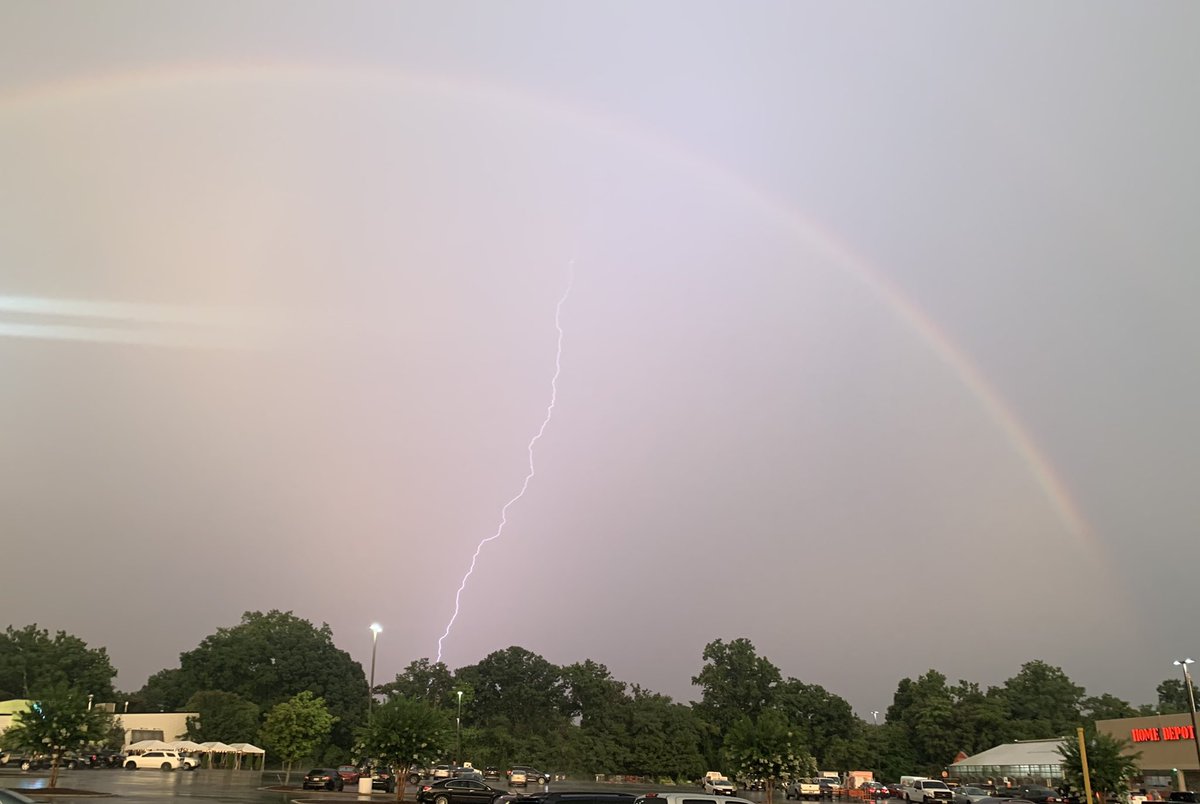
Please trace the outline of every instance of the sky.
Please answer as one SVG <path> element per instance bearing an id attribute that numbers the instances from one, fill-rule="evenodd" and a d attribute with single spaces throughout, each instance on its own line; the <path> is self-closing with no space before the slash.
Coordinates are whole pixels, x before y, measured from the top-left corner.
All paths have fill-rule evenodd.
<path id="1" fill-rule="evenodd" d="M 531 470 L 533 477 L 481 550 L 441 656 L 452 669 L 517 644 L 560 664 L 595 659 L 620 679 L 689 701 L 706 642 L 746 637 L 785 674 L 845 696 L 862 716 L 889 705 L 898 680 L 935 668 L 951 678 L 998 685 L 1033 658 L 1060 666 L 1089 692 L 1151 703 L 1174 658 L 1200 653 L 1194 610 L 1198 469 L 1200 182 L 1200 7 L 1187 3 L 312 3 L 9 3 L 0 13 L 0 483 L 5 551 L 4 614 L 10 624 L 62 629 L 108 651 L 127 691 L 248 610 L 281 609 L 332 627 L 336 644 L 369 665 L 372 621 L 380 623 L 377 682 L 438 651 L 464 572 Z"/>

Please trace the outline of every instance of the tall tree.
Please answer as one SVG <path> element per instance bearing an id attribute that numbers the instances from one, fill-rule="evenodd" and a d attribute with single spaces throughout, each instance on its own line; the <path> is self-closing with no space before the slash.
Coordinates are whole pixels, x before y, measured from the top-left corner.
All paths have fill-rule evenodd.
<path id="1" fill-rule="evenodd" d="M 513 647 L 491 653 L 477 664 L 457 670 L 455 678 L 457 684 L 464 684 L 473 691 L 473 699 L 464 711 L 464 723 L 497 725 L 509 729 L 515 738 L 541 737 L 556 731 L 567 722 L 569 707 L 560 669 L 540 656 L 520 647 Z"/>
<path id="2" fill-rule="evenodd" d="M 899 682 L 892 705 L 888 708 L 886 718 L 888 724 L 895 724 L 901 729 L 911 748 L 917 769 L 932 772 L 940 769 L 950 762 L 957 751 L 957 738 L 954 732 L 954 701 L 944 675 L 931 669 L 914 681 L 905 677 Z"/>
<path id="3" fill-rule="evenodd" d="M 1100 794 L 1102 802 L 1113 799 L 1123 800 L 1129 790 L 1128 781 L 1139 773 L 1140 752 L 1129 754 L 1129 741 L 1098 733 L 1085 738 L 1088 766 L 1092 792 Z M 1078 739 L 1066 739 L 1058 751 L 1063 758 L 1063 771 L 1066 782 L 1076 791 L 1084 791 L 1081 754 Z"/>
<path id="4" fill-rule="evenodd" d="M 268 750 L 285 762 L 285 784 L 289 783 L 292 766 L 296 761 L 313 756 L 319 745 L 327 738 L 335 720 L 329 711 L 324 700 L 308 691 L 304 691 L 274 706 L 268 714 L 259 736 Z"/>
<path id="5" fill-rule="evenodd" d="M 783 715 L 775 711 L 765 711 L 755 719 L 745 716 L 733 724 L 724 741 L 724 753 L 727 767 L 739 778 L 761 778 L 765 780 L 766 804 L 772 804 L 775 786 L 792 778 L 817 775 L 817 761 L 805 751 L 800 734 L 790 727 Z"/>
<path id="6" fill-rule="evenodd" d="M 413 700 L 422 700 L 435 706 L 445 707 L 456 704 L 455 687 L 454 678 L 445 664 L 441 662 L 432 663 L 427 657 L 412 661 L 393 681 L 377 686 L 377 692 L 389 698 L 398 696 Z"/>
<path id="7" fill-rule="evenodd" d="M 1003 686 L 1016 738 L 1021 739 L 1043 739 L 1074 733 L 1081 721 L 1081 702 L 1084 696 L 1084 688 L 1073 683 L 1061 668 L 1049 665 L 1039 659 L 1023 664 L 1018 674 L 1007 680 Z"/>
<path id="8" fill-rule="evenodd" d="M 631 696 L 623 708 L 628 716 L 621 731 L 608 732 L 625 747 L 623 763 L 609 768 L 608 772 L 625 768 L 631 773 L 654 779 L 667 778 L 678 781 L 696 779 L 704 770 L 704 758 L 701 752 L 701 724 L 691 707 L 672 702 L 670 697 L 650 692 L 634 684 Z"/>
<path id="9" fill-rule="evenodd" d="M 395 792 L 397 800 L 402 800 L 411 768 L 429 765 L 438 760 L 449 747 L 451 731 L 448 715 L 441 710 L 434 708 L 424 701 L 393 696 L 373 712 L 370 722 L 360 733 L 359 751 L 374 762 L 395 768 L 399 781 Z"/>
<path id="10" fill-rule="evenodd" d="M 331 630 L 326 623 L 319 627 L 290 613 L 274 610 L 267 613 L 246 612 L 238 626 L 220 629 L 204 639 L 197 648 L 180 656 L 181 690 L 187 690 L 187 697 L 201 690 L 218 690 L 234 693 L 266 710 L 303 691 L 309 691 L 323 699 L 336 723 L 330 736 L 336 745 L 348 750 L 353 742 L 354 730 L 365 718 L 369 698 L 367 680 L 360 664 L 334 645 Z"/>
<path id="11" fill-rule="evenodd" d="M 804 745 L 822 767 L 836 767 L 847 770 L 841 763 L 849 763 L 856 753 L 855 743 L 860 736 L 861 722 L 848 702 L 818 685 L 803 683 L 792 677 L 778 685 L 776 693 L 777 706 L 789 722 L 795 726 Z"/>
<path id="12" fill-rule="evenodd" d="M 1011 740 L 1011 722 L 1007 700 L 1000 688 L 989 688 L 985 693 L 977 683 L 960 680 L 957 686 L 950 689 L 953 711 L 953 731 L 957 749 L 973 754 Z"/>
<path id="13" fill-rule="evenodd" d="M 1092 696 L 1084 698 L 1081 703 L 1081 710 L 1087 729 L 1094 729 L 1096 720 L 1105 720 L 1127 718 L 1139 716 L 1140 712 L 1127 702 L 1108 693 L 1097 696 Z"/>
<path id="14" fill-rule="evenodd" d="M 1189 712 L 1190 708 L 1187 687 L 1182 679 L 1176 678 L 1170 678 L 1161 682 L 1156 689 L 1158 701 L 1158 714 L 1175 714 Z M 1197 690 L 1193 681 L 1193 695 L 1200 702 L 1200 690 Z"/>
<path id="15" fill-rule="evenodd" d="M 260 726 L 260 711 L 257 705 L 235 694 L 216 690 L 206 690 L 195 693 L 185 705 L 184 710 L 197 713 L 199 717 L 188 717 L 187 722 L 188 738 L 198 742 L 216 741 L 230 743 L 237 742 L 248 742 L 258 733 Z"/>
<path id="16" fill-rule="evenodd" d="M 50 635 L 49 631 L 32 624 L 19 629 L 9 625 L 0 637 L 0 698 L 31 698 L 64 684 L 79 689 L 85 696 L 91 693 L 96 701 L 113 701 L 114 695 L 113 680 L 116 674 L 105 648 L 89 648 L 84 641 L 63 631 Z"/>
<path id="17" fill-rule="evenodd" d="M 727 643 L 720 639 L 706 644 L 702 654 L 704 664 L 698 675 L 692 678 L 692 683 L 701 688 L 702 696 L 698 707 L 705 717 L 722 729 L 726 729 L 743 716 L 755 717 L 776 702 L 776 687 L 782 682 L 780 670 L 764 657 L 759 657 L 752 643 L 747 638 L 739 638 Z"/>
<path id="18" fill-rule="evenodd" d="M 29 709 L 14 714 L 14 723 L 0 737 L 6 747 L 20 748 L 39 753 L 49 753 L 51 760 L 50 788 L 56 787 L 61 760 L 64 752 L 81 748 L 86 745 L 103 743 L 112 731 L 113 719 L 108 713 L 88 707 L 86 694 L 75 688 L 61 683 L 44 690 L 42 695 L 33 700 Z"/>

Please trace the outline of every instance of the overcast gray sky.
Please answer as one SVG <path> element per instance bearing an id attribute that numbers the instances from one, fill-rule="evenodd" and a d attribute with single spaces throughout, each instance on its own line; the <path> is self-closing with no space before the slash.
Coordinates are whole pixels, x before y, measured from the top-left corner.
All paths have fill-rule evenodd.
<path id="1" fill-rule="evenodd" d="M 128 690 L 249 609 L 281 608 L 332 626 L 338 644 L 366 663 L 372 620 L 381 622 L 377 680 L 435 652 L 471 554 L 525 479 L 528 443 L 545 416 L 555 364 L 555 304 L 567 288 L 557 408 L 534 452 L 536 473 L 500 538 L 484 547 L 443 654 L 452 669 L 516 643 L 561 664 L 592 657 L 621 678 L 690 701 L 705 642 L 746 636 L 787 674 L 843 694 L 862 714 L 888 704 L 899 678 L 929 669 L 993 685 L 1036 657 L 1058 664 L 1089 690 L 1149 702 L 1177 656 L 1200 653 L 1195 617 L 1198 317 L 1200 6 L 1189 3 L 111 3 L 9 3 L 0 14 L 0 483 L 5 548 L 4 617 L 15 626 L 35 622 L 107 647 Z"/>

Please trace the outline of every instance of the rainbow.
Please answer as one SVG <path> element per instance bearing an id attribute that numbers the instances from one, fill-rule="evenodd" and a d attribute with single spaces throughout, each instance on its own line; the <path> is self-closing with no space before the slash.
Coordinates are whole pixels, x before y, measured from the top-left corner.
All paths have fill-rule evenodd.
<path id="1" fill-rule="evenodd" d="M 821 228 L 802 212 L 720 164 L 688 150 L 657 133 L 575 103 L 537 97 L 506 87 L 458 78 L 370 67 L 247 62 L 232 64 L 176 64 L 159 69 L 120 72 L 28 85 L 0 94 L 0 114 L 32 110 L 40 105 L 62 104 L 112 95 L 229 83 L 289 81 L 342 88 L 351 82 L 356 88 L 443 95 L 518 108 L 537 115 L 574 124 L 641 148 L 734 192 L 751 207 L 808 246 L 816 248 L 883 305 L 958 377 L 1030 472 L 1068 534 L 1083 544 L 1090 533 L 1087 522 L 1055 469 L 1022 422 L 967 354 L 905 293 L 831 232 Z M 0 331 L 0 335 L 39 337 L 28 326 Z M 87 332 L 58 329 L 58 337 L 87 337 Z M 43 312 L 53 308 L 55 300 L 43 300 Z"/>

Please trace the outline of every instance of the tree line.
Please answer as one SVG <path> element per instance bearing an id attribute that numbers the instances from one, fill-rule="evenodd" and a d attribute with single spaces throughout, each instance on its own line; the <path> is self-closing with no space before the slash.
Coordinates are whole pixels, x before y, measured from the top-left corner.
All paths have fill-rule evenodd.
<path id="1" fill-rule="evenodd" d="M 1065 736 L 1100 719 L 1188 711 L 1187 692 L 1181 680 L 1169 679 L 1159 685 L 1157 703 L 1136 707 L 1108 693 L 1090 697 L 1059 668 L 1037 660 L 1025 663 L 1013 677 L 993 688 L 962 680 L 953 685 L 938 670 L 900 680 L 882 724 L 859 718 L 846 700 L 818 685 L 785 676 L 745 638 L 706 644 L 694 682 L 700 699 L 689 704 L 615 678 L 604 665 L 590 659 L 560 667 L 518 645 L 494 652 L 477 663 L 455 669 L 420 658 L 371 693 L 362 666 L 334 644 L 329 625 L 315 626 L 289 612 L 247 612 L 237 625 L 220 629 L 180 656 L 179 666 L 158 671 L 137 692 L 121 693 L 112 686 L 116 673 L 105 651 L 62 632 L 53 635 L 35 625 L 8 629 L 0 638 L 0 699 L 92 695 L 97 702 L 119 701 L 119 710 L 199 712 L 187 725 L 190 740 L 265 741 L 276 757 L 332 764 L 352 759 L 391 757 L 399 764 L 468 759 L 481 766 L 526 762 L 568 774 L 623 774 L 658 780 L 693 780 L 712 768 L 750 777 L 779 778 L 821 770 L 873 770 L 877 778 L 894 779 L 903 774 L 940 772 L 960 750 L 971 754 L 1010 740 Z"/>

